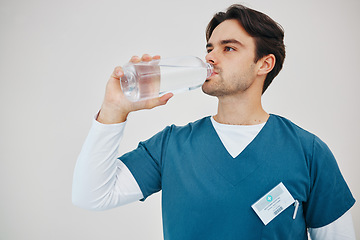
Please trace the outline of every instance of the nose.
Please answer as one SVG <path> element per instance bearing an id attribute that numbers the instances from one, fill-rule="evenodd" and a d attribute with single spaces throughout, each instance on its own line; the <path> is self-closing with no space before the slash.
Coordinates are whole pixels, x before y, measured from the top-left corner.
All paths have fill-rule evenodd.
<path id="1" fill-rule="evenodd" d="M 217 59 L 216 61 L 217 58 L 216 58 L 214 50 L 211 51 L 207 54 L 205 58 L 207 60 L 205 61 L 214 65 L 218 64 L 217 63 Z"/>

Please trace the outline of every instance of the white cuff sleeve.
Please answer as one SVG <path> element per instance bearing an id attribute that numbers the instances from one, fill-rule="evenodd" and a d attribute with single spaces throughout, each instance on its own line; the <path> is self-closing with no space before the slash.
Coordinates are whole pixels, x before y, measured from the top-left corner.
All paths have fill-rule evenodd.
<path id="1" fill-rule="evenodd" d="M 354 228 L 351 213 L 349 209 L 346 213 L 335 221 L 323 227 L 317 228 L 311 228 L 310 227 L 309 232 L 311 239 L 312 240 L 356 240 Z"/>

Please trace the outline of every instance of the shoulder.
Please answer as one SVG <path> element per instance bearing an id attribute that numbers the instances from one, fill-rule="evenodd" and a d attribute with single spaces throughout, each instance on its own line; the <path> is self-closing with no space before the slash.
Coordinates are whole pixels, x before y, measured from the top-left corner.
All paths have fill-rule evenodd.
<path id="1" fill-rule="evenodd" d="M 271 114 L 272 120 L 273 118 L 274 125 L 277 130 L 282 132 L 282 134 L 287 134 L 289 138 L 290 137 L 299 142 L 307 151 L 311 151 L 311 152 L 317 147 L 325 149 L 327 149 L 327 146 L 319 137 L 305 129 L 296 124 L 292 121 L 284 117 L 277 115 Z"/>
<path id="2" fill-rule="evenodd" d="M 165 130 L 170 134 L 173 136 L 179 137 L 181 136 L 186 137 L 193 134 L 198 131 L 207 127 L 211 126 L 211 124 L 210 117 L 205 117 L 196 121 L 188 123 L 188 124 L 182 126 L 174 125 L 168 126 Z"/>
<path id="3" fill-rule="evenodd" d="M 284 117 L 271 114 L 273 115 L 271 115 L 275 123 L 275 127 L 279 128 L 282 132 L 286 134 L 290 137 L 299 142 L 305 152 L 312 158 L 314 153 L 319 152 L 326 152 L 330 154 L 331 154 L 330 150 L 326 144 L 326 143 L 322 141 L 319 137 L 312 133 L 299 126 L 290 120 Z"/>
<path id="4" fill-rule="evenodd" d="M 316 136 L 312 133 L 299 126 L 290 120 L 284 117 L 277 115 L 271 114 L 271 118 L 274 124 L 278 129 L 280 132 L 280 130 L 289 134 L 292 134 L 304 141 L 313 141 Z"/>
<path id="5" fill-rule="evenodd" d="M 160 141 L 167 141 L 171 138 L 177 138 L 179 141 L 179 138 L 186 138 L 193 135 L 194 133 L 200 131 L 198 130 L 202 129 L 208 125 L 211 124 L 210 117 L 205 117 L 196 121 L 192 122 L 191 122 L 185 125 L 181 126 L 173 124 L 166 127 L 161 131 L 159 132 L 149 139 L 144 142 L 147 143 L 152 142 L 159 143 L 160 139 L 162 140 Z"/>

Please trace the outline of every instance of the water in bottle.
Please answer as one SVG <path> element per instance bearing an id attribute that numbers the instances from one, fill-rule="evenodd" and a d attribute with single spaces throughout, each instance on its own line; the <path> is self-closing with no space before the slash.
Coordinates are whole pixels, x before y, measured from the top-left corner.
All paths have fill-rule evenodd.
<path id="1" fill-rule="evenodd" d="M 124 94 L 130 101 L 139 101 L 158 97 L 169 92 L 176 93 L 188 91 L 200 87 L 213 72 L 213 67 L 210 63 L 205 63 L 199 58 L 191 56 L 183 56 L 185 57 L 167 58 L 148 62 L 132 63 L 127 64 L 123 67 L 124 75 L 120 80 L 121 87 Z"/>

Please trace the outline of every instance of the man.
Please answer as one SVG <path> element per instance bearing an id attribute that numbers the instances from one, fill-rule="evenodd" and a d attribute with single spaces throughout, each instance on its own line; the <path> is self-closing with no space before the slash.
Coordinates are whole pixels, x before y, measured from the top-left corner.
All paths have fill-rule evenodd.
<path id="1" fill-rule="evenodd" d="M 224 13 L 217 13 L 209 24 L 207 30 L 207 52 L 206 61 L 214 65 L 214 73 L 205 82 L 202 87 L 203 92 L 218 98 L 218 113 L 212 117 L 206 117 L 183 127 L 169 126 L 148 140 L 139 144 L 138 148 L 117 159 L 117 149 L 128 114 L 133 111 L 163 105 L 172 97 L 171 93 L 158 98 L 136 103 L 130 102 L 123 95 L 118 80 L 124 75 L 120 66 L 115 69 L 107 84 L 105 98 L 101 109 L 85 143 L 75 168 L 73 192 L 73 203 L 82 207 L 97 210 L 107 209 L 138 200 L 143 200 L 155 192 L 162 190 L 162 199 L 164 239 L 307 239 L 307 227 L 313 239 L 355 239 L 350 210 L 355 201 L 340 172 L 335 159 L 328 148 L 319 138 L 297 126 L 285 118 L 267 113 L 262 107 L 261 96 L 281 69 L 285 55 L 283 40 L 284 34 L 282 28 L 268 16 L 240 5 L 233 5 Z M 152 61 L 152 57 L 145 55 L 141 59 L 133 57 L 131 62 Z"/>

